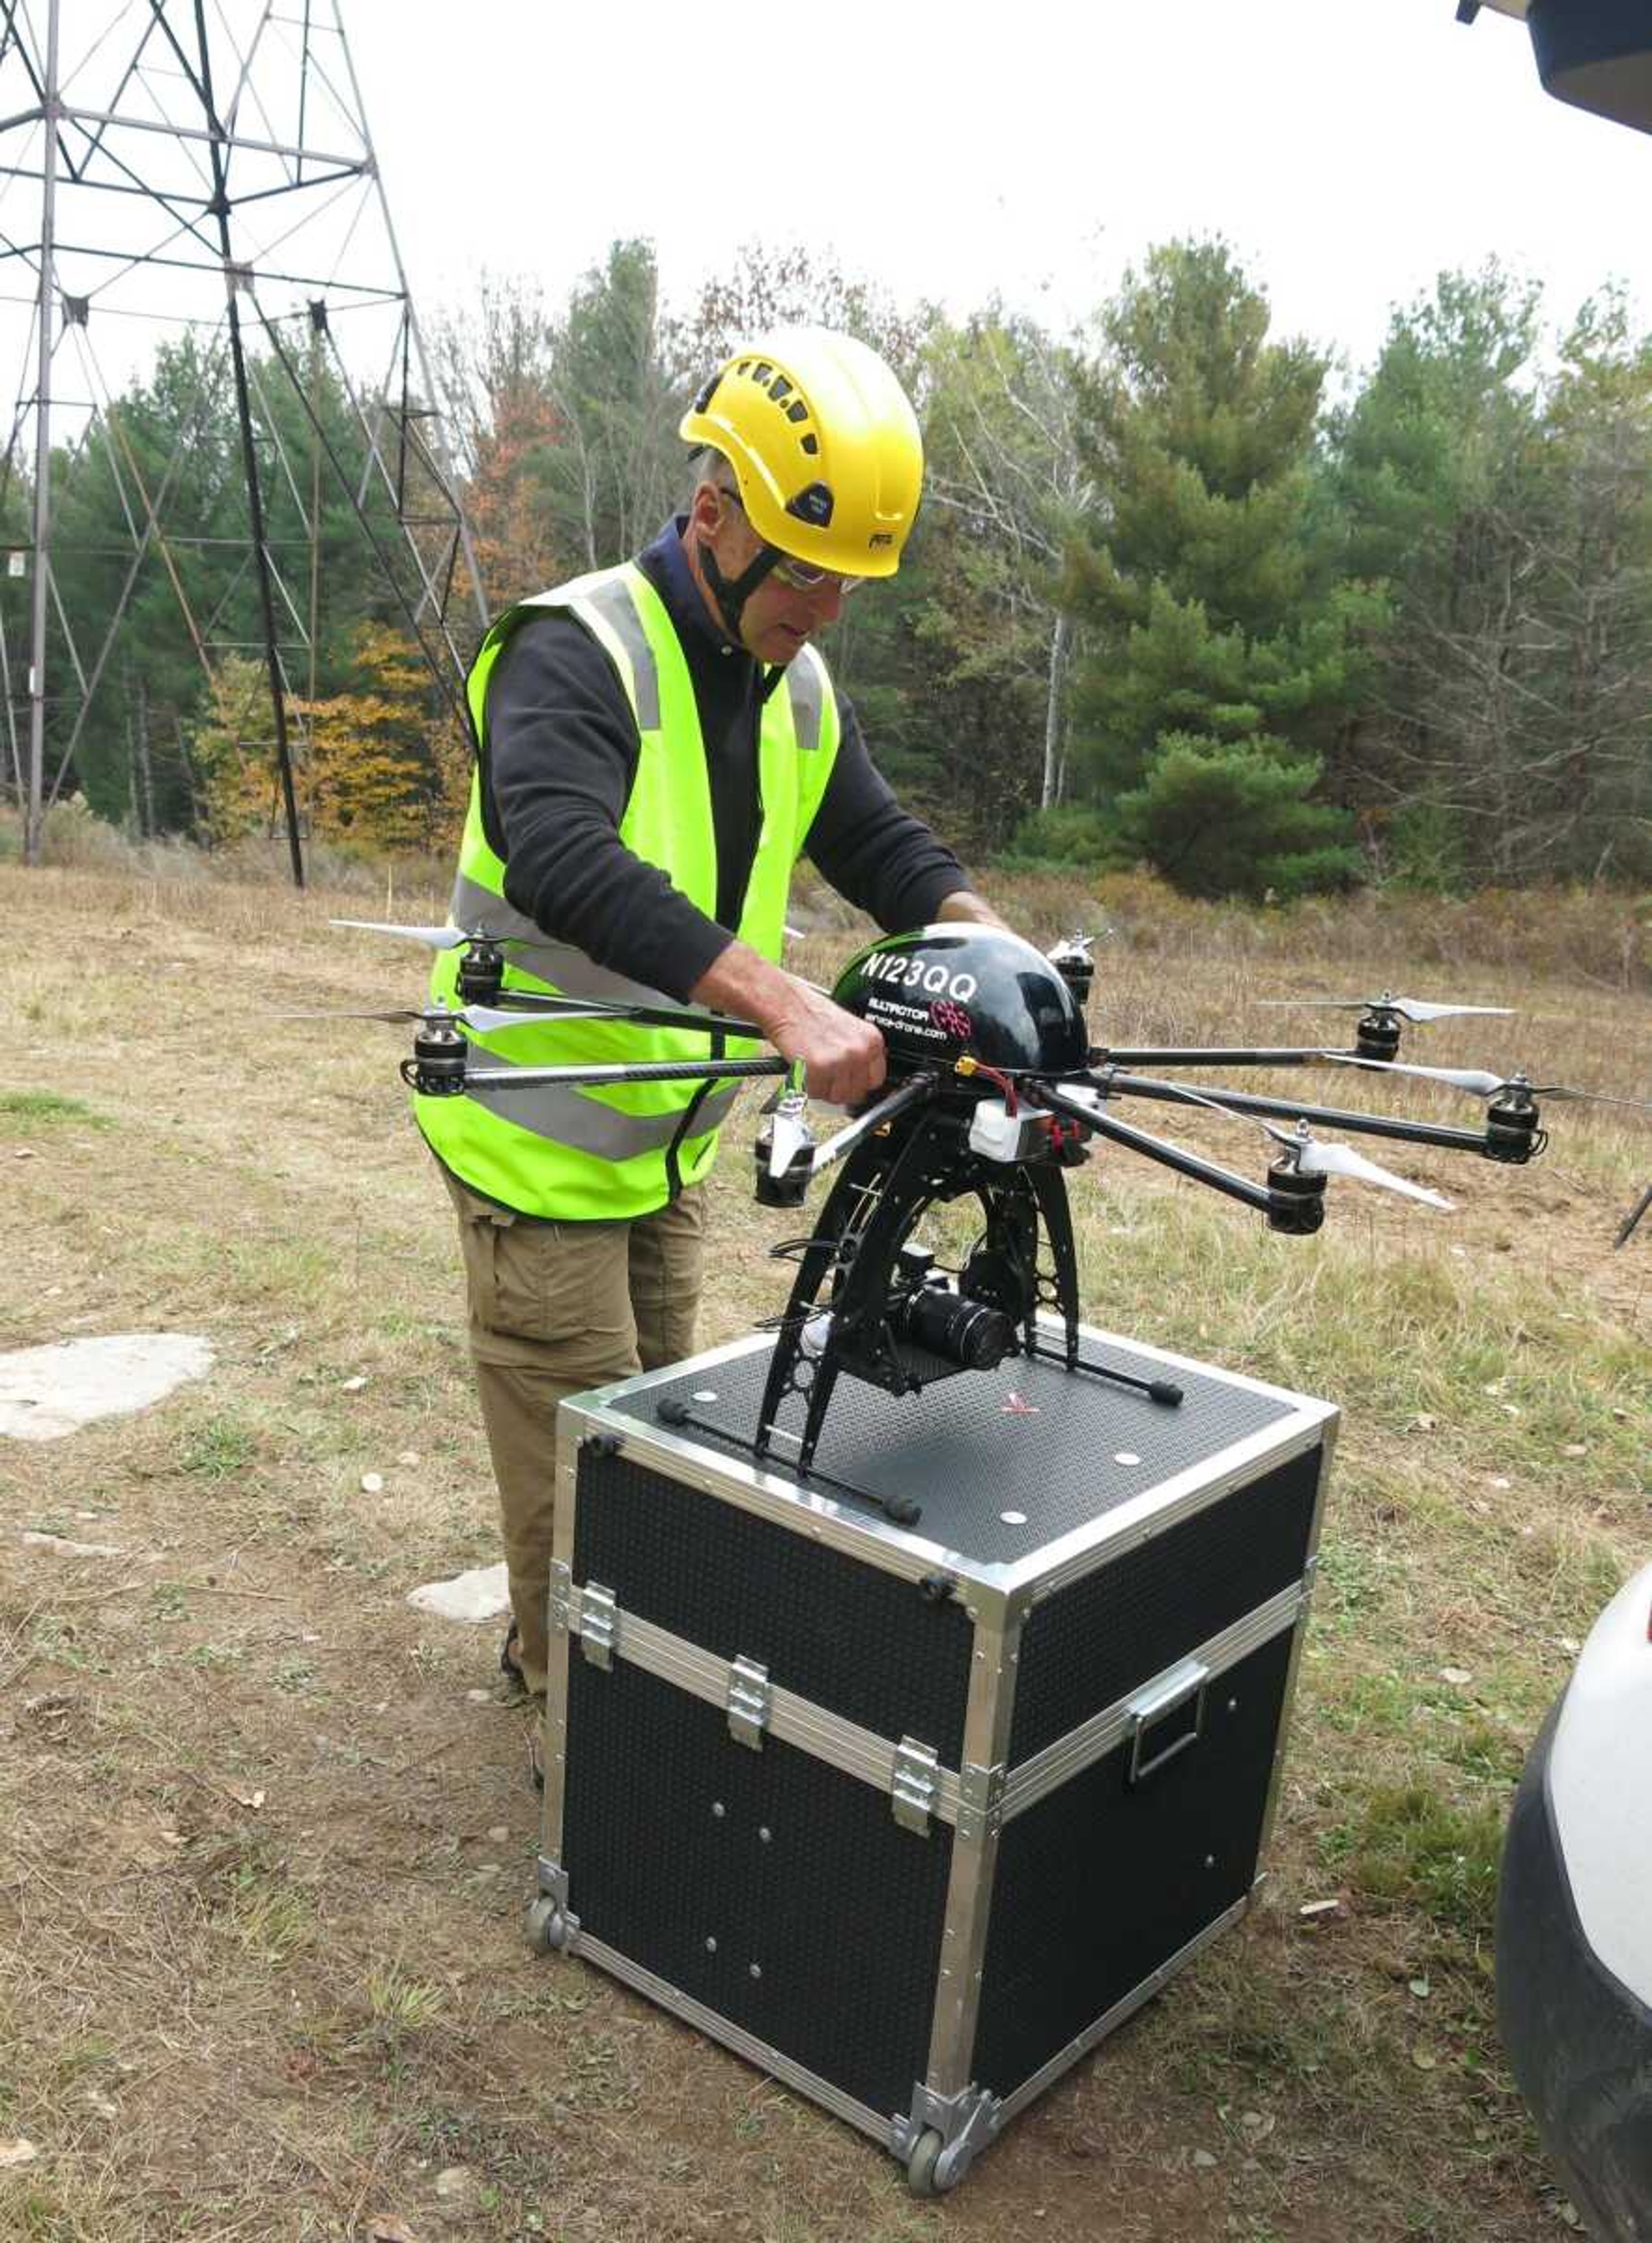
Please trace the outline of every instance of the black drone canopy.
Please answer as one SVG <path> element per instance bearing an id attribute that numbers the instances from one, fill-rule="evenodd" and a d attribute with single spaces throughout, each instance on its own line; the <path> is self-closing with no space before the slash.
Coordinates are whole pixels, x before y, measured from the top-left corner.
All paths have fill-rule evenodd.
<path id="1" fill-rule="evenodd" d="M 832 991 L 836 1001 L 883 1032 L 893 1072 L 903 1067 L 945 1065 L 965 1052 L 989 1067 L 1060 1075 L 1085 1067 L 1088 1034 L 1073 995 L 1057 968 L 1035 946 L 1009 932 L 960 924 L 931 926 L 906 934 L 881 938 L 851 960 Z"/>

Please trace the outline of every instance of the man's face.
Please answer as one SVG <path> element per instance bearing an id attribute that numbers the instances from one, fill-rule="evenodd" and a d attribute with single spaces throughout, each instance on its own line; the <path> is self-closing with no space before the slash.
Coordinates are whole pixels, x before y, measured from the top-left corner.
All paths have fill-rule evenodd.
<path id="1" fill-rule="evenodd" d="M 741 616 L 738 637 L 745 650 L 766 664 L 788 664 L 814 633 L 835 622 L 855 581 L 828 574 L 810 588 L 796 585 L 782 561 L 747 599 Z M 734 495 L 702 487 L 696 499 L 695 516 L 726 579 L 736 580 L 764 549 Z"/>

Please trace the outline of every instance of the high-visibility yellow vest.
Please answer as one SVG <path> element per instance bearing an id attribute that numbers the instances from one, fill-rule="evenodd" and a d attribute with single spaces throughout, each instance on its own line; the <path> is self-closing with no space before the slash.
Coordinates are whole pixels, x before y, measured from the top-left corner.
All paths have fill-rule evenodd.
<path id="1" fill-rule="evenodd" d="M 635 562 L 576 579 L 510 610 L 489 631 L 469 672 L 467 690 L 482 760 L 473 776 L 449 916 L 453 926 L 506 940 L 505 988 L 658 1004 L 673 1000 L 596 964 L 514 909 L 504 898 L 504 864 L 487 842 L 481 812 L 487 679 L 511 630 L 526 612 L 547 607 L 571 612 L 609 656 L 637 722 L 641 752 L 618 832 L 628 849 L 660 869 L 707 917 L 716 917 L 718 876 L 710 787 L 693 684 L 675 630 L 659 595 Z M 688 1081 L 467 1088 L 462 1096 L 414 1095 L 414 1114 L 432 1148 L 455 1175 L 482 1195 L 522 1213 L 558 1219 L 626 1219 L 653 1211 L 711 1169 L 720 1127 L 738 1095 L 739 1082 Z M 762 825 L 736 933 L 768 959 L 780 956 L 789 881 L 830 775 L 839 741 L 838 708 L 823 660 L 805 646 L 763 704 L 757 747 Z M 705 1057 L 715 1048 L 705 1034 L 597 1020 L 568 1020 L 467 1035 L 477 1065 L 503 1068 Z M 457 1007 L 458 949 L 440 954 L 431 979 L 432 1000 Z M 754 1041 L 728 1039 L 720 1055 L 743 1056 L 762 1049 Z"/>

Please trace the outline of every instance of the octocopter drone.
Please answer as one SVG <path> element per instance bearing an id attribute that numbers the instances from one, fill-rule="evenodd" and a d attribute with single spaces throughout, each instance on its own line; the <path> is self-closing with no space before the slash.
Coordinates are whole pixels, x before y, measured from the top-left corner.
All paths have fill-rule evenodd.
<path id="1" fill-rule="evenodd" d="M 1397 1060 L 1403 1024 L 1508 1010 L 1396 996 L 1293 1000 L 1356 1013 L 1353 1047 L 1114 1047 L 1091 1045 L 1084 1014 L 1094 973 L 1090 936 L 1074 935 L 1045 954 L 1015 934 L 959 923 L 876 940 L 852 958 L 829 994 L 883 1035 L 888 1068 L 882 1093 L 823 1142 L 811 1131 L 799 1069 L 781 1056 L 729 1056 L 729 1040 L 762 1040 L 753 1023 L 666 1002 L 627 1004 L 511 987 L 505 978 L 514 942 L 485 931 L 344 923 L 459 950 L 458 1006 L 376 1012 L 366 1017 L 415 1023 L 413 1049 L 400 1072 L 419 1097 L 507 1096 L 537 1084 L 783 1077 L 755 1140 L 756 1199 L 766 1206 L 799 1206 L 823 1171 L 838 1169 L 812 1232 L 774 1249 L 798 1263 L 749 1450 L 760 1460 L 783 1441 L 791 1469 L 808 1476 L 836 1383 L 845 1373 L 898 1395 L 1020 1353 L 1144 1390 L 1156 1404 L 1176 1408 L 1182 1391 L 1169 1381 L 1135 1381 L 1080 1354 L 1076 1258 L 1064 1173 L 1085 1162 L 1093 1139 L 1118 1144 L 1260 1211 L 1271 1230 L 1305 1236 L 1321 1227 L 1328 1178 L 1346 1175 L 1443 1209 L 1452 1202 L 1315 1130 L 1321 1126 L 1522 1165 L 1545 1148 L 1539 1100 L 1602 1095 L 1479 1070 L 1407 1066 Z M 1448 1083 L 1487 1102 L 1478 1130 L 1187 1083 L 1157 1070 L 1348 1066 Z M 509 1067 L 468 1039 L 547 1019 L 607 1019 L 704 1034 L 705 1058 L 581 1066 Z M 1189 1104 L 1260 1129 L 1270 1152 L 1263 1181 L 1253 1181 L 1121 1118 L 1114 1108 L 1130 1099 Z M 944 1267 L 916 1235 L 931 1207 L 974 1198 L 982 1213 L 975 1241 L 957 1267 Z M 789 1404 L 803 1413 L 801 1431 L 781 1423 Z M 686 1405 L 673 1404 L 676 1424 L 695 1423 Z"/>

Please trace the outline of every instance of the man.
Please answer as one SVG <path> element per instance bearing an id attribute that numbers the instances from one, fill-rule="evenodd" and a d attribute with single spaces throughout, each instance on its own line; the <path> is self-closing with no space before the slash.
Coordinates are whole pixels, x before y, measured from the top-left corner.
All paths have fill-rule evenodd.
<path id="1" fill-rule="evenodd" d="M 755 1022 L 779 1053 L 801 1063 L 810 1095 L 850 1106 L 875 1093 L 884 1073 L 882 1037 L 778 965 L 789 873 L 804 849 L 834 886 L 891 932 L 945 918 L 1000 925 L 946 848 L 895 802 L 811 641 L 865 579 L 894 575 L 919 501 L 923 451 L 912 408 L 883 360 L 846 334 L 798 327 L 735 354 L 708 383 L 680 426 L 701 461 L 690 504 L 634 562 L 583 577 L 510 610 L 489 631 L 467 681 L 479 754 L 450 915 L 458 926 L 508 938 L 507 987 L 660 1003 L 662 996 Z M 469 1294 L 471 1347 L 500 1500 L 514 1619 L 502 1663 L 535 1700 L 545 1693 L 556 1403 L 563 1397 L 690 1354 L 702 1267 L 703 1182 L 739 1085 L 669 1081 L 587 1088 L 557 1085 L 415 1101 L 457 1208 Z M 491 1067 L 707 1056 L 708 1037 L 673 1028 L 572 1020 L 479 1036 Z M 453 1002 L 458 959 L 449 952 L 436 965 L 432 995 Z"/>

